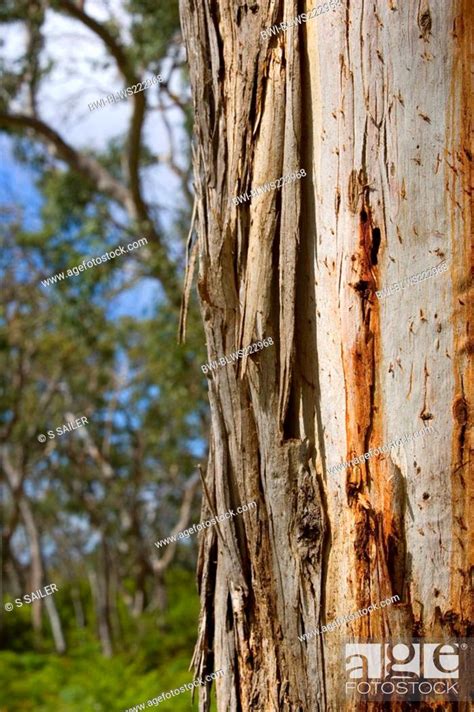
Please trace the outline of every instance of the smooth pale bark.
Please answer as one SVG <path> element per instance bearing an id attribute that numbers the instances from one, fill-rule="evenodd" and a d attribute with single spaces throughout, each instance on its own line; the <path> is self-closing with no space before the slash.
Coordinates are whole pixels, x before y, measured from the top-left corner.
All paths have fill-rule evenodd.
<path id="1" fill-rule="evenodd" d="M 32 509 L 27 499 L 22 495 L 19 505 L 20 512 L 27 535 L 31 562 L 30 567 L 30 584 L 32 592 L 42 588 L 45 581 L 45 572 L 41 549 L 41 540 Z M 48 595 L 45 599 L 45 606 L 50 624 L 56 651 L 61 654 L 66 651 L 66 644 L 62 628 L 61 620 L 53 597 Z M 33 628 L 39 642 L 41 634 L 42 612 L 42 599 L 31 602 Z"/>
<path id="2" fill-rule="evenodd" d="M 53 599 L 50 595 L 45 598 L 45 606 L 49 619 L 54 642 L 57 653 L 64 653 L 66 650 L 66 642 L 63 633 L 61 621 L 59 614 Z"/>
<path id="3" fill-rule="evenodd" d="M 468 525 L 469 461 L 467 337 L 469 209 L 470 183 L 468 52 L 472 42 L 472 6 L 465 0 L 446 3 L 408 0 L 377 3 L 351 2 L 265 41 L 259 32 L 306 9 L 294 0 L 264 0 L 248 5 L 230 0 L 180 0 L 195 108 L 195 180 L 200 262 L 198 284 L 210 362 L 271 335 L 276 345 L 208 374 L 212 426 L 204 517 L 255 499 L 259 508 L 202 533 L 198 573 L 202 606 L 199 638 L 194 660 L 198 675 L 224 667 L 226 674 L 216 685 L 219 711 L 352 710 L 356 703 L 345 696 L 344 643 L 367 635 L 374 641 L 397 641 L 402 636 L 442 638 L 467 634 L 470 614 Z M 302 644 L 297 635 L 398 593 L 402 601 Z M 425 425 L 433 426 L 437 433 L 418 438 L 337 475 L 327 469 Z M 373 292 L 439 263 L 446 258 L 450 270 L 380 301 Z M 230 198 L 303 167 L 308 176 L 235 207 Z M 201 690 L 201 710 L 209 709 L 209 689 Z"/>
<path id="4" fill-rule="evenodd" d="M 19 503 L 19 507 L 22 520 L 24 524 L 29 546 L 30 564 L 30 569 L 29 584 L 31 591 L 35 591 L 41 588 L 43 583 L 43 571 L 40 538 L 31 509 L 27 500 L 22 496 Z M 42 599 L 31 602 L 31 607 L 32 621 L 34 632 L 38 638 L 41 634 L 42 610 Z"/>

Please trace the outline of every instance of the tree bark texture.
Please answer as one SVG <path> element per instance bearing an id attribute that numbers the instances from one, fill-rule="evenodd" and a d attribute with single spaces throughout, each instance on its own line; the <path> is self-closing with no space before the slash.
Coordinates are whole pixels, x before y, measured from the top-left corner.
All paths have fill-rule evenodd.
<path id="1" fill-rule="evenodd" d="M 470 457 L 468 353 L 473 348 L 468 335 L 470 203 L 471 186 L 469 50 L 472 45 L 472 5 L 466 1 L 395 0 L 346 2 L 310 21 L 264 40 L 259 32 L 312 8 L 296 0 L 180 0 L 195 109 L 194 163 L 200 263 L 198 285 L 210 362 L 271 335 L 276 345 L 207 373 L 212 423 L 204 517 L 256 500 L 259 506 L 201 535 L 198 575 L 202 608 L 195 663 L 199 675 L 223 667 L 227 674 L 216 682 L 218 711 L 331 710 L 366 708 L 344 696 L 344 643 L 366 637 L 381 642 L 406 636 L 445 637 L 467 635 L 472 593 L 468 576 L 472 554 L 467 537 Z M 397 594 L 401 601 L 302 644 L 298 636 L 327 622 Z M 429 424 L 436 430 L 335 475 L 328 468 Z M 374 292 L 446 259 L 449 271 L 379 301 Z M 235 207 L 231 198 L 304 167 L 308 176 Z M 209 689 L 201 690 L 201 710 L 209 710 Z"/>

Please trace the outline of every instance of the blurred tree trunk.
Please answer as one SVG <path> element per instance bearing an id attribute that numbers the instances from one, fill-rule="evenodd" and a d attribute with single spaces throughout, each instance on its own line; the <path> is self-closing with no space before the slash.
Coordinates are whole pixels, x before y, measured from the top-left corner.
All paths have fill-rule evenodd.
<path id="1" fill-rule="evenodd" d="M 168 544 L 163 552 L 159 557 L 154 551 L 151 561 L 151 569 L 154 575 L 154 588 L 150 608 L 161 612 L 165 611 L 168 603 L 168 599 L 165 580 L 166 573 L 174 559 L 177 548 L 177 541 Z M 186 484 L 177 521 L 171 533 L 172 537 L 187 528 L 190 520 L 192 505 L 200 480 L 198 472 L 190 477 Z"/>
<path id="2" fill-rule="evenodd" d="M 56 651 L 63 654 L 66 650 L 66 644 L 62 628 L 61 620 L 56 606 L 52 596 L 47 596 L 45 599 L 45 606 L 50 623 L 52 633 Z"/>
<path id="3" fill-rule="evenodd" d="M 154 572 L 153 591 L 153 597 L 150 605 L 151 610 L 157 610 L 161 613 L 167 610 L 168 603 L 168 599 L 165 581 L 165 575 L 164 571 L 158 570 Z"/>
<path id="4" fill-rule="evenodd" d="M 466 634 L 468 618 L 468 553 L 463 541 L 467 520 L 467 490 L 464 467 L 468 459 L 466 293 L 468 289 L 467 251 L 469 238 L 468 61 L 472 7 L 466 0 L 429 4 L 427 0 L 345 5 L 264 41 L 259 32 L 306 9 L 294 0 L 261 0 L 257 3 L 228 0 L 180 0 L 195 109 L 195 187 L 198 200 L 199 290 L 210 361 L 270 336 L 276 345 L 208 374 L 212 426 L 204 517 L 256 499 L 258 508 L 221 525 L 222 538 L 213 527 L 202 534 L 198 572 L 202 609 L 195 663 L 198 674 L 223 667 L 227 674 L 216 683 L 218 711 L 355 709 L 345 695 L 344 642 L 364 635 L 381 642 L 404 635 L 446 637 Z M 397 593 L 402 600 L 330 633 L 301 644 L 298 635 Z M 338 474 L 329 474 L 328 468 L 426 425 L 435 426 L 436 434 L 415 439 Z M 449 271 L 379 302 L 374 291 L 440 263 L 446 257 Z M 304 167 L 308 176 L 234 207 L 231 198 Z M 209 689 L 201 690 L 201 710 L 209 709 Z"/>
<path id="5" fill-rule="evenodd" d="M 119 565 L 115 554 L 111 557 L 109 581 L 110 616 L 112 627 L 112 636 L 114 640 L 120 640 L 123 636 L 123 631 L 119 609 L 120 585 L 120 579 L 118 567 Z"/>
<path id="6" fill-rule="evenodd" d="M 75 614 L 76 620 L 76 624 L 79 629 L 82 629 L 86 627 L 86 623 L 83 605 L 82 604 L 81 592 L 79 587 L 75 587 L 73 586 L 71 590 L 71 598 Z"/>
<path id="7" fill-rule="evenodd" d="M 7 535 L 5 539 L 8 550 L 10 546 L 10 540 L 14 530 L 13 525 L 19 513 L 24 526 L 28 543 L 30 558 L 30 568 L 28 586 L 28 592 L 22 589 L 22 594 L 36 591 L 42 587 L 44 580 L 44 566 L 42 556 L 40 535 L 31 506 L 23 491 L 24 475 L 24 469 L 18 468 L 13 464 L 8 455 L 7 449 L 2 447 L 0 451 L 0 461 L 11 493 L 14 509 L 13 515 L 7 529 Z M 58 653 L 65 653 L 66 645 L 58 612 L 54 600 L 51 600 L 47 606 L 47 612 L 50 623 L 56 649 Z M 42 599 L 31 602 L 32 623 L 35 637 L 38 644 L 41 638 L 42 618 Z M 8 552 L 10 554 L 13 570 L 16 566 L 16 560 L 12 553 Z"/>
<path id="8" fill-rule="evenodd" d="M 30 590 L 28 593 L 41 589 L 45 581 L 45 574 L 41 548 L 40 536 L 30 504 L 26 498 L 22 497 L 19 504 L 21 516 L 25 527 L 29 544 L 30 556 L 31 561 L 30 566 Z M 50 624 L 56 651 L 61 654 L 66 651 L 66 645 L 61 622 L 56 606 L 55 602 L 52 596 L 45 597 L 45 606 Z M 35 634 L 39 640 L 41 636 L 42 618 L 42 599 L 32 602 L 32 621 Z"/>
<path id="9" fill-rule="evenodd" d="M 88 574 L 96 616 L 97 629 L 102 650 L 103 656 L 109 658 L 113 655 L 112 632 L 110 613 L 109 569 L 108 547 L 105 539 L 105 534 L 101 532 L 102 541 L 99 546 L 99 558 L 97 570 L 90 570 Z"/>
<path id="10" fill-rule="evenodd" d="M 4 562 L 5 579 L 9 580 L 13 591 L 21 592 L 25 590 L 26 586 L 24 572 L 20 564 L 13 554 L 11 550 L 6 551 L 2 551 Z"/>
<path id="11" fill-rule="evenodd" d="M 21 515 L 25 528 L 29 545 L 30 563 L 30 570 L 29 585 L 30 591 L 35 591 L 42 587 L 43 575 L 41 557 L 41 549 L 40 540 L 36 525 L 29 504 L 25 498 L 21 497 L 19 505 Z M 31 603 L 32 618 L 32 622 L 35 635 L 38 639 L 41 635 L 42 607 L 42 601 L 38 600 Z"/>

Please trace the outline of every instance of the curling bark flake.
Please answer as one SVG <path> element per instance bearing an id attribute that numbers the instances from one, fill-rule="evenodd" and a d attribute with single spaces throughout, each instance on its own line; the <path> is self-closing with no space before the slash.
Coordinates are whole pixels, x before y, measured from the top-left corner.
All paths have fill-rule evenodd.
<path id="1" fill-rule="evenodd" d="M 311 9 L 297 0 L 180 0 L 195 109 L 194 162 L 200 260 L 198 284 L 210 361 L 271 335 L 276 345 L 208 374 L 212 427 L 203 517 L 255 499 L 258 507 L 201 536 L 198 572 L 202 609 L 194 663 L 199 676 L 222 667 L 227 673 L 215 683 L 219 711 L 327 710 L 354 709 L 354 701 L 345 696 L 344 643 L 364 635 L 381 642 L 401 635 L 452 636 L 468 634 L 467 464 L 469 459 L 467 341 L 468 244 L 470 183 L 468 53 L 472 34 L 472 8 L 467 0 L 447 3 L 409 0 L 382 3 L 352 2 L 263 41 L 259 31 Z M 326 469 L 430 423 L 437 433 L 413 440 L 337 475 Z M 326 622 L 397 594 L 401 600 L 328 634 L 300 643 L 298 636 Z M 447 258 L 451 271 L 378 302 L 374 291 L 441 262 Z M 304 167 L 308 176 L 234 207 L 231 198 Z M 210 690 L 201 691 L 201 710 L 209 709 Z"/>

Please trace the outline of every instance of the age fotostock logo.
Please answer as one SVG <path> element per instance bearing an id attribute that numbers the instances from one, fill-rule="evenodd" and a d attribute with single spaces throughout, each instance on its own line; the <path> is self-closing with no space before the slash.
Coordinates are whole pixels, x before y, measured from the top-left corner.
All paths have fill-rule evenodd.
<path id="1" fill-rule="evenodd" d="M 466 692 L 464 684 L 460 690 L 461 681 L 467 684 L 467 680 L 461 680 L 460 669 L 466 669 L 466 665 L 459 666 L 461 656 L 466 660 L 469 647 L 466 642 L 457 642 L 361 643 L 349 643 L 345 645 L 345 667 L 348 679 L 345 684 L 345 690 L 348 695 L 355 693 L 366 700 L 422 700 L 428 698 L 443 700 L 458 700 L 465 699 Z"/>

